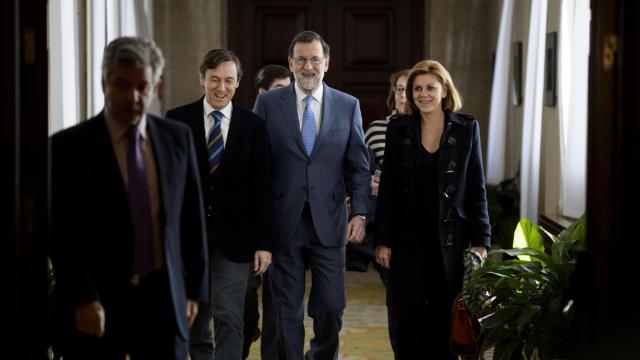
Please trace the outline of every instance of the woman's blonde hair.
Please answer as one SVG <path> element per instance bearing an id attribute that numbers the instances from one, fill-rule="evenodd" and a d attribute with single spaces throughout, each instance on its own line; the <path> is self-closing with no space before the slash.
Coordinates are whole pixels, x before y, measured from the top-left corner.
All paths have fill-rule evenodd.
<path id="1" fill-rule="evenodd" d="M 413 84 L 417 75 L 429 74 L 437 78 L 447 90 L 447 94 L 442 103 L 442 110 L 457 111 L 462 107 L 462 101 L 449 72 L 437 61 L 433 60 L 423 60 L 415 64 L 408 76 L 406 92 L 407 102 L 405 105 L 405 112 L 411 114 L 418 109 L 413 98 Z"/>

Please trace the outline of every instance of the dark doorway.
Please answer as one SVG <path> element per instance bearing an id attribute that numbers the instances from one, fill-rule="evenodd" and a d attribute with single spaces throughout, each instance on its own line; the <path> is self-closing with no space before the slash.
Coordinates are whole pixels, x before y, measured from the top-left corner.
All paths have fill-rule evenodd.
<path id="1" fill-rule="evenodd" d="M 388 77 L 394 71 L 410 67 L 424 57 L 424 39 L 428 37 L 428 29 L 425 25 L 425 9 L 429 8 L 428 1 L 410 0 L 391 1 L 385 0 L 353 0 L 349 1 L 331 0 L 310 0 L 302 1 L 280 0 L 236 0 L 228 2 L 228 45 L 242 60 L 245 72 L 244 78 L 235 98 L 246 107 L 251 107 L 255 98 L 252 81 L 256 71 L 262 66 L 273 63 L 287 66 L 287 55 L 289 43 L 295 34 L 304 30 L 313 30 L 322 35 L 331 47 L 330 67 L 325 79 L 328 85 L 355 96 L 360 99 L 365 129 L 368 122 L 383 118 L 387 113 L 385 102 L 388 91 Z"/>

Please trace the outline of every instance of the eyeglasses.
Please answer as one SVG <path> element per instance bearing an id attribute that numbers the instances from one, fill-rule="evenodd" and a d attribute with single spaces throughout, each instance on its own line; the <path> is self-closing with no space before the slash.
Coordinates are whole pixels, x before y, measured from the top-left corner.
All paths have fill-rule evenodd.
<path id="1" fill-rule="evenodd" d="M 313 57 L 309 59 L 301 56 L 299 57 L 293 58 L 293 62 L 294 61 L 296 65 L 306 65 L 307 62 L 309 62 L 313 65 L 318 65 L 322 63 L 323 58 L 319 57 Z"/>
<path id="2" fill-rule="evenodd" d="M 401 86 L 394 86 L 392 88 L 395 93 L 399 95 L 405 93 L 406 90 L 405 87 Z"/>

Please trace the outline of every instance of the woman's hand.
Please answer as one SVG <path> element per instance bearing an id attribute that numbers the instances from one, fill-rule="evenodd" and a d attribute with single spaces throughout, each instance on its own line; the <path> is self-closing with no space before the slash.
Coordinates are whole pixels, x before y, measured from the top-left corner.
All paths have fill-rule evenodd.
<path id="1" fill-rule="evenodd" d="M 389 269 L 390 267 L 390 260 L 392 252 L 391 248 L 387 247 L 383 245 L 378 245 L 375 250 L 375 252 L 376 262 L 382 266 L 383 267 Z"/>

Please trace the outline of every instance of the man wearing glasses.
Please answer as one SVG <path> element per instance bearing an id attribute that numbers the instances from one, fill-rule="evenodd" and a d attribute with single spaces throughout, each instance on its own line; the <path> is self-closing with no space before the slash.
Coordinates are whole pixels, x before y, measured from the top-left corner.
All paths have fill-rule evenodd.
<path id="1" fill-rule="evenodd" d="M 311 270 L 312 282 L 307 312 L 314 322 L 314 336 L 305 359 L 337 359 L 342 315 L 345 305 L 344 281 L 345 247 L 347 242 L 360 242 L 364 238 L 368 196 L 370 191 L 367 150 L 364 143 L 361 114 L 358 99 L 329 87 L 322 80 L 329 66 L 329 47 L 320 35 L 311 31 L 304 31 L 294 37 L 289 48 L 289 67 L 296 81 L 287 87 L 263 93 L 256 100 L 254 111 L 266 121 L 271 148 L 275 249 L 271 283 L 276 308 L 279 358 L 298 360 L 303 357 L 305 266 Z M 352 210 L 348 219 L 346 204 L 347 183 L 350 187 Z"/>

